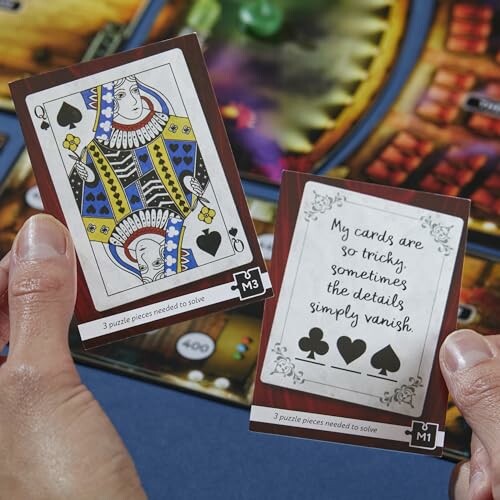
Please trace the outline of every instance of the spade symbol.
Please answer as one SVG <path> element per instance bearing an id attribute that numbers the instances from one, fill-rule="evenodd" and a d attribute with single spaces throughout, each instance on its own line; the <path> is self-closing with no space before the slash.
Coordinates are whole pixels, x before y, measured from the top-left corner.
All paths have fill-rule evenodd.
<path id="1" fill-rule="evenodd" d="M 43 130 L 47 130 L 50 126 L 48 122 L 47 121 L 43 121 L 41 124 L 41 129 Z"/>
<path id="2" fill-rule="evenodd" d="M 57 120 L 58 124 L 63 127 L 67 126 L 71 129 L 73 129 L 77 126 L 75 124 L 80 122 L 82 119 L 82 115 L 79 109 L 65 102 L 64 101 L 57 115 Z"/>
<path id="3" fill-rule="evenodd" d="M 387 376 L 388 371 L 393 373 L 398 371 L 400 369 L 401 363 L 398 357 L 390 345 L 388 345 L 377 352 L 372 356 L 371 360 L 371 364 L 375 369 L 380 370 L 379 375 Z"/>
<path id="4" fill-rule="evenodd" d="M 209 228 L 202 231 L 203 234 L 197 237 L 196 242 L 199 248 L 213 256 L 215 256 L 221 243 L 221 236 L 219 232 L 215 231 L 209 231 Z"/>
<path id="5" fill-rule="evenodd" d="M 305 352 L 309 352 L 307 358 L 311 359 L 315 359 L 315 354 L 322 355 L 326 354 L 329 350 L 329 346 L 328 343 L 322 340 L 323 336 L 323 331 L 319 328 L 312 328 L 309 332 L 308 337 L 302 337 L 299 341 L 299 348 Z"/>
<path id="6" fill-rule="evenodd" d="M 229 231 L 228 231 L 231 236 L 234 237 L 236 236 L 238 231 L 237 228 L 232 227 Z"/>

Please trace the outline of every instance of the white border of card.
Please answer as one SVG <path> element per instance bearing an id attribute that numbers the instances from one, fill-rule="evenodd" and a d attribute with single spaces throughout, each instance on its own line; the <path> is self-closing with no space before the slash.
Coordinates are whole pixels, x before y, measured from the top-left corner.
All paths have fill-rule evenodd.
<path id="1" fill-rule="evenodd" d="M 462 233 L 463 222 L 462 218 L 310 181 L 305 186 L 261 374 L 261 382 L 418 418 L 422 413 Z M 399 296 L 376 304 L 372 292 L 387 296 L 391 286 L 376 281 L 383 275 L 400 280 L 391 288 Z M 376 353 L 387 349 L 390 345 L 390 368 L 376 367 Z M 311 356 L 307 355 L 314 328 L 317 341 L 325 343 Z M 294 369 L 292 374 L 280 371 L 280 358 L 291 359 Z M 365 301 L 352 297 L 361 286 L 369 294 Z M 353 277 L 352 271 L 364 274 L 365 278 Z M 336 265 L 336 276 L 331 275 L 331 265 Z M 398 244 L 403 236 L 408 247 Z M 395 307 L 403 299 L 403 309 Z M 406 280 L 405 287 L 400 287 L 402 278 Z M 349 348 L 342 353 L 342 344 Z M 328 293 L 325 285 L 332 283 Z M 339 271 L 340 266 L 351 271 Z M 350 256 L 348 248 L 356 251 Z M 366 247 L 371 253 L 362 253 Z M 389 244 L 389 233 L 393 243 Z"/>
<path id="2" fill-rule="evenodd" d="M 103 311 L 161 292 L 244 265 L 252 261 L 252 253 L 221 163 L 202 108 L 200 104 L 182 49 L 174 48 L 159 54 L 151 56 L 67 83 L 44 90 L 27 96 L 26 101 L 32 121 L 37 122 L 36 106 L 43 106 L 47 113 L 48 121 L 54 121 L 57 111 L 54 104 L 60 105 L 62 95 L 71 103 L 71 99 L 76 99 L 84 90 L 116 80 L 128 75 L 149 73 L 150 80 L 146 83 L 153 85 L 168 74 L 173 77 L 179 93 L 176 115 L 189 117 L 197 141 L 205 163 L 213 193 L 217 201 L 226 231 L 232 227 L 236 228 L 244 249 L 238 253 L 229 245 L 224 250 L 224 258 L 211 261 L 208 266 L 202 265 L 167 278 L 133 287 L 124 291 L 114 292 L 107 287 L 106 282 L 112 279 L 112 271 L 106 276 L 102 276 L 97 265 L 97 259 L 89 240 L 67 176 L 63 174 L 70 171 L 73 162 L 70 158 L 62 157 L 55 133 L 49 134 L 39 127 L 35 128 L 55 189 L 65 216 L 68 227 L 75 241 L 75 246 L 96 310 Z M 155 68 L 160 69 L 154 74 L 150 72 Z"/>

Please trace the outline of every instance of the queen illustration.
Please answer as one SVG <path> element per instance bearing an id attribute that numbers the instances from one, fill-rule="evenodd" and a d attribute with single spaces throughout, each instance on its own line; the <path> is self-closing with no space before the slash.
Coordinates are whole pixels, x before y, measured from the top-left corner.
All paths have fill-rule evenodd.
<path id="1" fill-rule="evenodd" d="M 81 92 L 88 109 L 95 110 L 94 137 L 77 155 L 80 139 L 72 134 L 67 135 L 63 145 L 75 163 L 68 177 L 90 242 L 102 245 L 112 262 L 121 269 L 136 276 L 139 282 L 148 283 L 198 266 L 192 250 L 183 246 L 184 221 L 200 205 L 198 219 L 209 225 L 217 213 L 211 208 L 205 192 L 210 181 L 188 117 L 174 116 L 172 105 L 161 93 L 141 82 L 133 75 Z"/>

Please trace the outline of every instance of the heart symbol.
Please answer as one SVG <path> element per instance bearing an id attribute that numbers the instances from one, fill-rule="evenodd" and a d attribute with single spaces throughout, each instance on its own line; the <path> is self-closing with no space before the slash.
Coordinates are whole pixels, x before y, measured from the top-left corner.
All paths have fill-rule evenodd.
<path id="1" fill-rule="evenodd" d="M 91 193 L 90 193 L 85 197 L 86 201 L 94 201 L 95 199 L 94 195 Z"/>
<path id="2" fill-rule="evenodd" d="M 106 198 L 104 194 L 105 193 L 100 192 L 97 196 L 97 200 L 102 201 L 104 201 Z"/>
<path id="3" fill-rule="evenodd" d="M 94 214 L 96 213 L 96 210 L 94 206 L 92 205 L 90 205 L 87 209 L 87 213 Z"/>
<path id="4" fill-rule="evenodd" d="M 233 227 L 234 228 L 232 228 L 228 231 L 231 236 L 234 237 L 235 237 L 238 231 L 237 229 Z"/>
<path id="5" fill-rule="evenodd" d="M 182 157 L 174 157 L 173 160 L 174 163 L 177 167 L 182 161 Z"/>
<path id="6" fill-rule="evenodd" d="M 337 347 L 339 352 L 344 360 L 346 364 L 349 364 L 363 355 L 366 350 L 366 344 L 362 339 L 357 339 L 353 341 L 347 336 L 343 336 L 338 339 L 337 343 Z"/>
<path id="7" fill-rule="evenodd" d="M 193 159 L 192 157 L 187 156 L 186 155 L 183 159 L 186 164 L 189 165 L 192 163 Z"/>
<path id="8" fill-rule="evenodd" d="M 139 160 L 143 163 L 147 162 L 148 156 L 147 154 L 143 154 L 139 156 Z"/>
<path id="9" fill-rule="evenodd" d="M 99 211 L 100 214 L 109 214 L 109 209 L 105 206 L 103 206 Z"/>
<path id="10" fill-rule="evenodd" d="M 173 152 L 176 152 L 178 150 L 179 146 L 178 144 L 174 143 L 173 143 L 169 145 L 169 149 Z"/>
<path id="11" fill-rule="evenodd" d="M 215 231 L 210 232 L 208 229 L 204 229 L 202 235 L 198 236 L 196 242 L 199 248 L 213 256 L 215 256 L 221 243 L 221 236 L 219 232 Z"/>
<path id="12" fill-rule="evenodd" d="M 187 153 L 191 151 L 192 147 L 193 146 L 189 144 L 185 144 L 184 146 L 183 144 L 183 150 Z"/>
<path id="13" fill-rule="evenodd" d="M 135 204 L 139 202 L 140 200 L 139 196 L 133 195 L 130 200 L 132 204 Z"/>

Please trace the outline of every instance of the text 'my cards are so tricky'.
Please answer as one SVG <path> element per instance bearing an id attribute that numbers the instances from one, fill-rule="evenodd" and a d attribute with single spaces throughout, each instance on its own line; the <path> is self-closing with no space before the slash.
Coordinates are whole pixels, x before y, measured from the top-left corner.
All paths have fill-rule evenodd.
<path id="1" fill-rule="evenodd" d="M 445 336 L 455 329 L 469 204 L 467 200 L 351 181 L 335 180 L 287 172 L 283 177 L 273 253 L 272 279 L 277 295 L 266 303 L 256 386 L 250 426 L 253 430 L 439 455 L 442 451 L 447 392 L 439 370 L 437 352 Z"/>
<path id="2" fill-rule="evenodd" d="M 81 336 L 85 346 L 90 347 L 200 315 L 262 299 L 271 294 L 270 282 L 252 224 L 237 171 L 196 36 L 182 37 L 12 83 L 11 90 L 46 210 L 66 224 L 73 238 L 79 261 L 79 286 L 76 311 Z"/>

